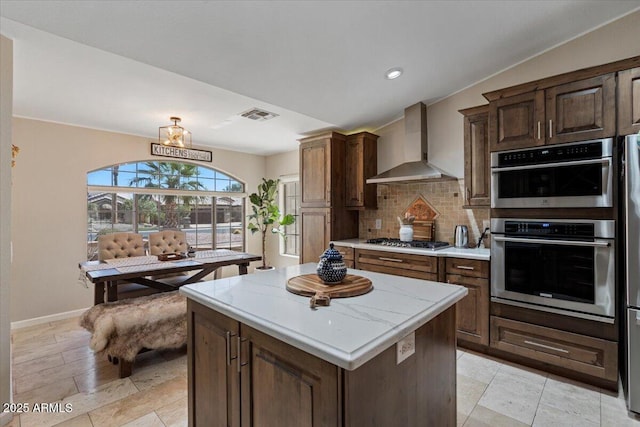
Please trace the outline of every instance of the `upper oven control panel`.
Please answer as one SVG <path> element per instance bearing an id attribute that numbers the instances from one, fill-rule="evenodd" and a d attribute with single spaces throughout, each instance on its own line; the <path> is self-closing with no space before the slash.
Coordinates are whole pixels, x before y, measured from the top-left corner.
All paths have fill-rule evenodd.
<path id="1" fill-rule="evenodd" d="M 497 153 L 497 164 L 491 164 L 495 167 L 519 166 L 523 165 L 552 163 L 579 160 L 596 159 L 607 155 L 603 153 L 603 140 L 590 141 L 573 144 L 565 144 L 540 148 L 513 151 Z"/>

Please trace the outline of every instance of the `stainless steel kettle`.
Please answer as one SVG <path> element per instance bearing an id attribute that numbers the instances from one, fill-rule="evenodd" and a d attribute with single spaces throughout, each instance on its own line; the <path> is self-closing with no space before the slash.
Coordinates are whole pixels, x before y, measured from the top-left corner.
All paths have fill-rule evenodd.
<path id="1" fill-rule="evenodd" d="M 456 225 L 454 233 L 454 246 L 457 248 L 466 248 L 468 244 L 468 227 L 465 225 Z"/>

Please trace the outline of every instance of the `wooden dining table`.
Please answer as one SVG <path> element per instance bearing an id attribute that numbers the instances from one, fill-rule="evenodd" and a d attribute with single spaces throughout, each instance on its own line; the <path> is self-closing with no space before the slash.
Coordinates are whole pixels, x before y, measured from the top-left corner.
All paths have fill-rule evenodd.
<path id="1" fill-rule="evenodd" d="M 256 255 L 224 249 L 197 251 L 194 257 L 188 257 L 176 260 L 162 261 L 156 256 L 142 256 L 112 259 L 103 261 L 88 261 L 79 263 L 79 267 L 86 282 L 94 283 L 94 304 L 113 301 L 117 301 L 117 290 L 118 282 L 127 281 L 146 286 L 163 291 L 170 291 L 175 290 L 184 285 L 196 282 L 224 266 L 237 265 L 241 276 L 246 274 L 250 261 L 261 261 L 261 257 Z M 187 272 L 196 272 L 191 275 L 178 276 L 171 277 L 171 283 L 164 282 L 160 276 L 164 276 Z"/>

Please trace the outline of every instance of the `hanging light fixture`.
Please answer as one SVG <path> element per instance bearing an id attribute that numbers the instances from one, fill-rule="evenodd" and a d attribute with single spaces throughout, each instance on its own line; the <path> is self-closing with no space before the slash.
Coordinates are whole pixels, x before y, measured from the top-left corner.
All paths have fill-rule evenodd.
<path id="1" fill-rule="evenodd" d="M 182 120 L 178 117 L 170 117 L 170 121 L 175 122 L 171 125 L 163 126 L 159 127 L 159 133 L 158 140 L 162 145 L 184 148 L 191 148 L 192 145 L 191 140 L 191 134 L 189 131 L 178 125 Z"/>

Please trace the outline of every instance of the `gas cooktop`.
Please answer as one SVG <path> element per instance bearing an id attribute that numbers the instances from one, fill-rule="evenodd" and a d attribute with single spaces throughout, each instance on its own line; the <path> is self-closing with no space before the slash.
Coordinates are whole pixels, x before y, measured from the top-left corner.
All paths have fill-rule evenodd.
<path id="1" fill-rule="evenodd" d="M 382 245 L 384 246 L 412 248 L 432 250 L 437 250 L 447 248 L 451 246 L 448 242 L 430 241 L 421 241 L 417 240 L 409 241 L 401 241 L 400 239 L 392 238 L 378 238 L 374 239 L 369 239 L 366 243 Z"/>

